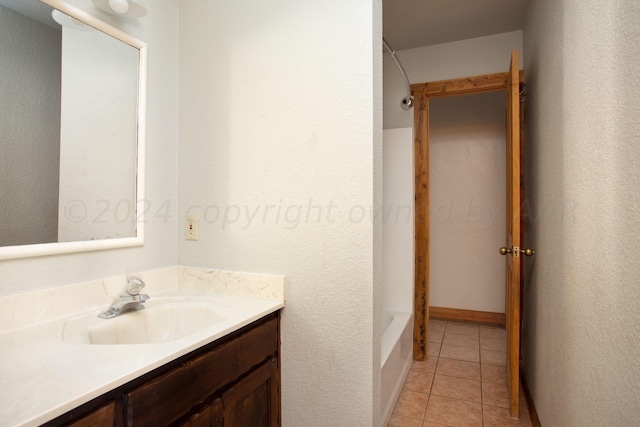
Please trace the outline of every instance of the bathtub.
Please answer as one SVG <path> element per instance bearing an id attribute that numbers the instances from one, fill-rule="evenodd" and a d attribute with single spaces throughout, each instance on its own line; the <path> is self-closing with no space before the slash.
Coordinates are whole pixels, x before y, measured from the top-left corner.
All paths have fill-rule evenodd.
<path id="1" fill-rule="evenodd" d="M 413 319 L 412 314 L 382 311 L 382 322 L 383 332 L 381 340 L 381 404 L 382 426 L 386 426 L 390 418 L 409 370 L 413 356 Z"/>

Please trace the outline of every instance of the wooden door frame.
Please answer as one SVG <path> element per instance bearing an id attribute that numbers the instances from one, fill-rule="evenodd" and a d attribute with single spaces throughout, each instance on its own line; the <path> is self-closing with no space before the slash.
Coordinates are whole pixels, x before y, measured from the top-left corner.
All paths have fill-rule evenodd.
<path id="1" fill-rule="evenodd" d="M 415 200 L 415 217 L 414 246 L 415 250 L 414 279 L 414 307 L 413 354 L 414 360 L 424 361 L 428 355 L 429 287 L 429 256 L 430 252 L 429 207 L 429 99 L 434 98 L 494 92 L 502 90 L 506 91 L 509 79 L 509 72 L 504 72 L 457 79 L 415 84 L 411 85 L 412 93 L 414 100 L 414 166 L 415 180 L 414 184 Z M 520 81 L 523 82 L 523 73 L 520 69 Z"/>

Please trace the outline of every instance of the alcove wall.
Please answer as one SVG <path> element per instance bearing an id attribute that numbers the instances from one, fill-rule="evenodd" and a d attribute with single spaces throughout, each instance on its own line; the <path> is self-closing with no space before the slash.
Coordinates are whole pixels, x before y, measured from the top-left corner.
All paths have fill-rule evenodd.
<path id="1" fill-rule="evenodd" d="M 500 313 L 504 313 L 505 295 L 505 272 L 504 259 L 497 250 L 505 244 L 506 165 L 505 161 L 506 115 L 506 91 L 430 99 L 430 306 Z"/>

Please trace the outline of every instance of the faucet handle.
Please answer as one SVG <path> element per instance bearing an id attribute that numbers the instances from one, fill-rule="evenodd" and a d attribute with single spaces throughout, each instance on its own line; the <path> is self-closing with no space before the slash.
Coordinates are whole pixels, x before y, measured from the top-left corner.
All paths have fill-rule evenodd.
<path id="1" fill-rule="evenodd" d="M 141 289 L 145 287 L 145 283 L 140 279 L 134 276 L 129 276 L 127 279 L 127 288 L 126 292 L 130 295 L 132 296 L 136 296 L 140 294 Z"/>

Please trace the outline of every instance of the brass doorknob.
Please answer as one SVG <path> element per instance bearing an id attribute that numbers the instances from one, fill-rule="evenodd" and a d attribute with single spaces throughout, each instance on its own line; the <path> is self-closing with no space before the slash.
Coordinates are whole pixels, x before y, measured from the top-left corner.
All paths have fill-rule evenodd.
<path id="1" fill-rule="evenodd" d="M 501 247 L 499 251 L 501 255 L 505 255 L 509 253 L 512 253 L 512 249 L 509 249 L 505 247 Z"/>
<path id="2" fill-rule="evenodd" d="M 534 250 L 530 248 L 526 248 L 521 251 L 520 252 L 524 254 L 526 256 L 531 256 L 536 253 L 535 252 Z M 499 251 L 501 255 L 505 255 L 513 252 L 513 249 L 509 249 L 505 247 L 501 247 Z"/>

